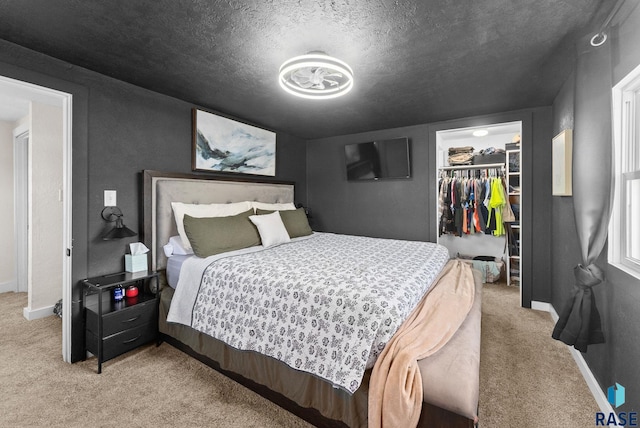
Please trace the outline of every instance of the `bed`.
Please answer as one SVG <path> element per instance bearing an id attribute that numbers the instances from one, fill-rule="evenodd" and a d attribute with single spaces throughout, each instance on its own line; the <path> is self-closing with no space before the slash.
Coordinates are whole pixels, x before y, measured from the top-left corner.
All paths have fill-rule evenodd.
<path id="1" fill-rule="evenodd" d="M 305 370 L 305 364 L 312 366 L 313 362 L 278 357 L 278 350 L 256 340 L 251 349 L 227 336 L 226 343 L 204 333 L 207 324 L 216 324 L 216 316 L 203 321 L 204 328 L 179 322 L 169 322 L 172 301 L 181 288 L 176 289 L 168 284 L 169 279 L 175 287 L 179 269 L 189 263 L 188 257 L 167 257 L 163 246 L 178 233 L 171 204 L 177 202 L 205 204 L 221 204 L 255 201 L 276 204 L 292 203 L 294 199 L 294 183 L 220 178 L 188 174 L 173 174 L 154 171 L 143 171 L 144 202 L 144 241 L 151 251 L 152 269 L 164 272 L 161 288 L 159 327 L 162 339 L 191 355 L 317 426 L 367 426 L 369 390 L 372 372 L 371 363 L 373 351 L 366 353 L 359 349 L 355 354 L 363 356 L 357 365 L 353 359 L 342 356 L 361 376 L 348 370 L 331 370 L 334 376 L 320 377 Z M 474 274 L 475 286 L 473 305 L 455 333 L 442 349 L 418 362 L 422 383 L 423 402 L 418 426 L 443 427 L 473 427 L 477 422 L 479 371 L 481 285 L 478 275 Z M 289 258 L 292 252 L 313 254 L 326 241 L 333 245 L 344 237 L 315 233 L 308 237 L 295 238 L 294 242 L 279 246 L 273 252 L 272 258 Z M 246 258 L 246 266 L 257 265 L 256 254 L 243 254 L 236 259 Z M 400 296 L 399 308 L 416 304 Z M 381 352 L 379 343 L 370 348 Z M 351 275 L 353 281 L 358 281 L 359 275 Z M 327 340 L 318 342 L 330 347 Z M 315 351 L 322 350 L 325 346 L 318 346 Z M 356 237 L 356 243 L 364 238 Z M 394 299 L 385 295 L 386 300 Z M 317 299 L 323 298 L 312 294 Z"/>

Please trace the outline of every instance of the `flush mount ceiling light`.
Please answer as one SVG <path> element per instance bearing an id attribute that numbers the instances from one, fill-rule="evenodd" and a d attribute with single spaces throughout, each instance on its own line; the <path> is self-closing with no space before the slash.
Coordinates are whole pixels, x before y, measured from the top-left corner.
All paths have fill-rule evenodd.
<path id="1" fill-rule="evenodd" d="M 472 135 L 476 137 L 483 137 L 487 135 L 488 135 L 488 131 L 485 129 L 479 129 L 474 131 L 473 131 Z"/>
<path id="2" fill-rule="evenodd" d="M 284 90 L 296 96 L 309 99 L 327 99 L 339 97 L 349 92 L 353 86 L 353 70 L 344 62 L 330 56 L 323 52 L 310 52 L 310 53 L 292 58 L 282 64 L 279 74 L 279 83 Z"/>

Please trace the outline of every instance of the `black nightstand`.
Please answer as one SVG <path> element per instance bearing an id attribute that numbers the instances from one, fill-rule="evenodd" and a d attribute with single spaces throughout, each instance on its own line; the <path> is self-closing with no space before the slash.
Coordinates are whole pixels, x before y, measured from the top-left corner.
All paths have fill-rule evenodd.
<path id="1" fill-rule="evenodd" d="M 158 287 L 158 272 L 122 272 L 87 279 L 83 280 L 83 299 L 85 322 L 85 350 L 96 356 L 98 360 L 98 374 L 102 369 L 102 363 L 158 338 L 158 311 L 159 295 L 156 291 Z M 113 292 L 116 287 L 120 286 L 125 289 L 133 284 L 138 287 L 138 295 L 134 297 L 125 297 L 119 301 L 114 300 Z"/>

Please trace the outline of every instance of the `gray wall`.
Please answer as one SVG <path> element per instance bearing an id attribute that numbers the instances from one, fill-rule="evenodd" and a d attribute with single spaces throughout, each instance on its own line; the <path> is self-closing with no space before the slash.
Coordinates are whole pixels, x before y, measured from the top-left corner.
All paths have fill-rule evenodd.
<path id="1" fill-rule="evenodd" d="M 100 216 L 103 205 L 103 189 L 118 190 L 117 203 L 124 213 L 125 225 L 142 234 L 142 203 L 140 170 L 149 169 L 186 173 L 191 172 L 191 108 L 195 106 L 187 102 L 148 91 L 0 40 L 0 74 L 12 78 L 67 92 L 73 94 L 73 226 L 74 252 L 73 261 L 74 301 L 79 301 L 80 289 L 76 282 L 83 278 L 124 270 L 123 257 L 127 242 L 140 241 L 142 237 L 110 242 L 101 241 L 100 236 L 106 225 Z M 297 137 L 277 133 L 277 179 L 295 181 L 297 186 L 296 202 L 306 203 L 306 189 L 305 142 Z M 73 304 L 72 360 L 82 358 L 82 324 L 79 303 Z"/>
<path id="2" fill-rule="evenodd" d="M 191 172 L 191 158 L 192 104 L 142 89 L 119 81 L 105 79 L 92 87 L 90 101 L 90 114 L 89 141 L 90 154 L 89 160 L 89 273 L 113 272 L 123 268 L 122 259 L 126 242 L 137 241 L 140 237 L 118 241 L 102 241 L 101 236 L 105 224 L 98 213 L 102 210 L 104 188 L 118 190 L 118 205 L 125 214 L 125 225 L 139 232 L 143 231 L 140 171 L 146 169 L 174 172 Z M 295 181 L 297 185 L 296 202 L 305 203 L 305 141 L 286 134 L 278 133 L 276 145 L 277 154 L 276 179 Z M 268 179 L 260 176 L 253 176 L 257 180 Z"/>
<path id="3" fill-rule="evenodd" d="M 551 108 L 539 108 L 520 111 L 428 124 L 307 141 L 307 200 L 313 214 L 315 229 L 324 231 L 389 238 L 433 241 L 437 240 L 436 152 L 436 132 L 440 130 L 521 120 L 523 124 L 523 158 L 524 170 L 523 233 L 524 251 L 531 255 L 531 262 L 523 264 L 523 304 L 530 307 L 531 300 L 546 302 L 550 301 L 550 224 L 548 217 L 551 188 L 550 180 Z M 357 182 L 347 181 L 344 154 L 345 144 L 395 137 L 408 137 L 411 141 L 411 179 L 368 181 Z"/>
<path id="4" fill-rule="evenodd" d="M 430 213 L 425 209 L 432 194 L 427 185 L 429 173 L 426 167 L 429 161 L 428 131 L 424 125 L 342 136 L 308 141 L 307 146 L 307 185 L 308 203 L 313 215 L 314 226 L 317 230 L 377 237 L 417 240 L 429 240 L 430 232 Z M 395 137 L 408 137 L 411 142 L 411 179 L 394 179 L 374 181 L 347 181 L 344 148 L 344 144 L 362 142 Z"/>
<path id="5" fill-rule="evenodd" d="M 590 368 L 605 393 L 607 388 L 617 382 L 626 387 L 626 403 L 616 410 L 627 412 L 640 410 L 640 372 L 638 365 L 640 354 L 640 281 L 607 264 L 607 248 L 605 247 L 597 262 L 598 266 L 604 268 L 607 280 L 594 289 L 607 343 L 599 345 L 590 345 L 587 353 L 583 354 Z M 552 197 L 552 262 L 551 302 L 558 313 L 571 295 L 574 281 L 573 266 L 582 262 L 573 213 L 573 201 L 571 197 Z M 610 78 L 613 86 L 640 63 L 640 8 L 636 8 L 626 21 L 613 31 L 608 42 L 612 44 L 612 76 L 602 76 L 603 80 Z M 553 105 L 553 135 L 567 128 L 573 129 L 575 105 L 575 72 L 563 86 Z"/>

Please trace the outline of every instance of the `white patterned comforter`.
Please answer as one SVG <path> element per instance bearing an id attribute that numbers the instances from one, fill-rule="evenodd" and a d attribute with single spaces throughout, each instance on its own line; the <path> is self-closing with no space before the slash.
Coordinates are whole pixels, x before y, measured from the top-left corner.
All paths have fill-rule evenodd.
<path id="1" fill-rule="evenodd" d="M 359 387 L 366 368 L 372 367 L 383 348 L 427 291 L 449 258 L 447 248 L 431 243 L 371 238 L 323 233 L 315 233 L 309 237 L 299 238 L 289 243 L 267 249 L 256 247 L 201 259 L 195 257 L 184 262 L 167 321 L 184 324 L 218 339 L 238 349 L 256 351 L 277 359 L 296 369 L 316 375 L 352 393 Z"/>

